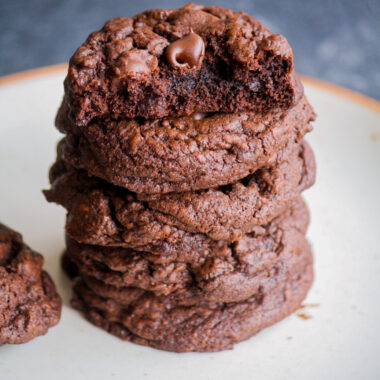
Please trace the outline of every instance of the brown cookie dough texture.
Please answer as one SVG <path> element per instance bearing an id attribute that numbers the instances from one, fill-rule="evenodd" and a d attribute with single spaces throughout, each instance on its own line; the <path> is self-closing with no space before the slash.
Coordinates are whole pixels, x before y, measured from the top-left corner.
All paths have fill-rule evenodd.
<path id="1" fill-rule="evenodd" d="M 306 295 L 313 279 L 312 258 L 310 248 L 303 236 L 306 226 L 297 222 L 297 213 L 305 213 L 305 207 L 298 205 L 290 213 L 267 226 L 267 230 L 239 242 L 234 255 L 220 259 L 225 265 L 218 266 L 216 257 L 214 263 L 205 266 L 207 271 L 202 273 L 202 264 L 195 271 L 195 279 L 190 281 L 183 290 L 172 289 L 168 295 L 161 295 L 167 290 L 166 286 L 150 290 L 120 285 L 111 285 L 106 282 L 112 274 L 109 268 L 103 270 L 108 272 L 108 276 L 101 275 L 99 280 L 94 273 L 88 275 L 81 272 L 81 267 L 76 267 L 78 276 L 74 282 L 74 297 L 72 301 L 73 306 L 82 311 L 91 322 L 125 340 L 166 350 L 181 352 L 188 351 L 215 351 L 232 348 L 233 344 L 248 338 L 262 329 L 282 319 L 297 309 Z M 144 278 L 144 263 L 130 264 L 129 253 L 114 249 L 74 245 L 69 244 L 68 249 L 74 251 L 67 253 L 66 259 L 70 260 L 75 256 L 76 263 L 80 261 L 79 256 L 86 260 L 97 260 L 102 255 L 107 256 L 107 265 L 114 266 L 113 274 L 121 279 L 123 275 L 117 272 L 136 266 L 136 271 Z M 147 281 L 153 280 L 157 264 L 151 264 L 151 278 L 146 274 Z M 244 276 L 251 276 L 251 281 L 246 282 L 249 287 L 249 293 L 244 286 Z M 242 275 L 229 278 L 229 271 Z M 197 283 L 199 276 L 204 276 L 202 281 Z M 207 284 L 212 285 L 207 293 Z M 199 264 L 195 261 L 194 268 Z M 172 264 L 166 264 L 167 269 Z M 174 278 L 178 275 L 173 273 Z"/>
<path id="2" fill-rule="evenodd" d="M 276 280 L 263 286 L 258 294 L 244 301 L 237 303 L 223 303 L 210 306 L 193 306 L 187 307 L 173 306 L 164 299 L 158 299 L 152 295 L 147 295 L 132 303 L 120 304 L 116 301 L 98 295 L 80 278 L 74 286 L 74 297 L 72 302 L 73 306 L 82 311 L 88 320 L 97 326 L 127 341 L 160 349 L 177 352 L 195 351 L 200 352 L 209 352 L 232 349 L 234 344 L 247 339 L 264 328 L 278 322 L 298 309 L 311 285 L 313 277 L 311 252 L 309 252 L 309 264 L 291 277 L 278 276 Z"/>
<path id="3" fill-rule="evenodd" d="M 23 243 L 21 235 L 0 224 L 0 345 L 23 343 L 46 333 L 49 328 L 57 324 L 60 318 L 61 308 L 61 300 L 49 275 L 42 269 L 43 259 L 41 255 L 34 252 Z"/>
<path id="4" fill-rule="evenodd" d="M 67 77 L 65 81 L 65 97 L 63 103 L 69 106 L 71 121 L 78 126 L 86 126 L 93 118 L 133 118 L 140 117 L 151 119 L 189 115 L 195 112 L 223 112 L 260 111 L 279 107 L 287 108 L 297 103 L 303 92 L 302 86 L 294 73 L 292 51 L 284 37 L 270 32 L 257 20 L 242 12 L 236 12 L 216 6 L 205 7 L 189 4 L 182 8 L 174 10 L 149 10 L 132 18 L 120 17 L 109 21 L 98 31 L 92 33 L 71 58 Z"/>
<path id="5" fill-rule="evenodd" d="M 258 228 L 253 232 L 245 235 L 236 243 L 221 242 L 217 245 L 209 244 L 209 251 L 195 252 L 192 256 L 180 251 L 176 257 L 156 255 L 149 252 L 139 252 L 125 248 L 110 248 L 80 244 L 69 238 L 67 240 L 66 260 L 75 266 L 76 270 L 72 269 L 71 274 L 89 278 L 99 283 L 98 287 L 106 285 L 115 289 L 106 298 L 114 298 L 115 294 L 144 293 L 148 291 L 159 297 L 166 296 L 169 301 L 179 306 L 186 306 L 224 302 L 241 302 L 255 295 L 266 280 L 281 269 L 289 274 L 298 269 L 298 260 L 303 266 L 306 252 L 309 255 L 309 246 L 304 236 L 308 223 L 308 212 L 302 200 L 298 199 L 290 208 L 271 222 Z"/>
<path id="6" fill-rule="evenodd" d="M 91 174 L 138 193 L 155 193 L 178 192 L 202 189 L 229 184 L 249 175 L 261 167 L 272 162 L 278 152 L 290 141 L 299 142 L 304 135 L 311 130 L 310 122 L 314 119 L 315 115 L 306 98 L 302 98 L 298 104 L 286 111 L 279 109 L 264 113 L 248 113 L 200 115 L 170 119 L 142 121 L 121 119 L 116 121 L 90 123 L 85 129 L 81 130 L 67 120 L 67 107 L 62 107 L 58 114 L 56 122 L 58 128 L 69 135 L 61 149 L 63 158 L 75 167 L 85 169 Z"/>
<path id="7" fill-rule="evenodd" d="M 313 277 L 312 264 L 312 257 L 309 250 L 308 255 L 308 262 L 289 278 L 280 273 L 275 278 L 264 283 L 257 294 L 244 301 L 236 303 L 223 303 L 207 306 L 198 305 L 192 306 L 174 306 L 164 298 L 158 298 L 151 294 L 147 294 L 131 301 L 109 299 L 93 291 L 89 285 L 83 279 L 79 279 L 74 286 L 74 297 L 72 301 L 73 306 L 82 311 L 89 321 L 124 340 L 165 350 L 179 352 L 195 351 L 200 352 L 208 352 L 232 349 L 234 344 L 247 339 L 261 330 L 281 320 L 299 308 L 311 285 Z"/>
<path id="8" fill-rule="evenodd" d="M 48 200 L 63 205 L 68 211 L 66 230 L 69 235 L 76 240 L 83 243 L 111 246 L 115 245 L 129 247 L 141 250 L 156 245 L 161 252 L 168 244 L 174 249 L 184 249 L 186 242 L 192 240 L 192 234 L 203 234 L 215 240 L 235 241 L 258 226 L 269 222 L 292 204 L 302 191 L 313 184 L 315 177 L 315 165 L 313 153 L 305 141 L 298 145 L 289 143 L 277 156 L 275 161 L 271 166 L 261 168 L 251 175 L 231 185 L 195 192 L 173 193 L 151 196 L 146 194 L 139 196 L 122 188 L 116 187 L 94 177 L 89 177 L 86 172 L 73 169 L 62 161 L 58 161 L 51 171 L 52 188 L 45 193 Z M 193 249 L 193 243 L 186 251 Z"/>
<path id="9" fill-rule="evenodd" d="M 300 193 L 315 183 L 315 157 L 303 137 L 310 131 L 315 115 L 303 92 L 303 88 L 293 68 L 292 52 L 285 38 L 272 33 L 251 16 L 219 7 L 189 4 L 177 10 L 150 10 L 131 18 L 120 17 L 109 21 L 98 31 L 93 32 L 71 58 L 65 84 L 65 95 L 56 118 L 56 126 L 65 136 L 57 147 L 57 160 L 50 171 L 51 189 L 44 192 L 47 200 L 62 205 L 67 211 L 66 228 L 66 248 L 61 264 L 74 281 L 73 306 L 82 312 L 92 323 L 125 340 L 170 351 L 216 351 L 230 348 L 290 314 L 298 308 L 311 285 L 313 277 L 311 249 L 305 237 L 310 218 Z"/>

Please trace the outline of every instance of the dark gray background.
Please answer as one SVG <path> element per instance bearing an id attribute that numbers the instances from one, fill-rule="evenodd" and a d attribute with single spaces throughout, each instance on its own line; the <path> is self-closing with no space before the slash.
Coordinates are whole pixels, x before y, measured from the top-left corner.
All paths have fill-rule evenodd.
<path id="1" fill-rule="evenodd" d="M 274 32 L 285 35 L 293 47 L 296 68 L 299 72 L 333 82 L 380 99 L 380 0 L 229 0 L 202 1 L 203 4 L 216 4 L 247 12 L 259 19 Z M 76 47 L 81 44 L 90 32 L 100 27 L 107 19 L 118 16 L 130 16 L 149 8 L 177 8 L 187 1 L 163 0 L 159 1 L 147 0 L 132 1 L 124 0 L 0 0 L 0 75 L 6 74 L 36 67 L 68 61 Z"/>

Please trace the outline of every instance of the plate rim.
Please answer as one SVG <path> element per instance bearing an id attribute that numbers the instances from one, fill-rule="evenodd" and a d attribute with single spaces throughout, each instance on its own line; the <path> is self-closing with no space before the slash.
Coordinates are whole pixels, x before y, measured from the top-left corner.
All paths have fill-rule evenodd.
<path id="1" fill-rule="evenodd" d="M 342 97 L 366 107 L 376 112 L 380 113 L 380 102 L 376 99 L 339 85 L 306 75 L 300 74 L 302 82 L 308 85 L 334 94 L 335 95 Z M 67 63 L 60 63 L 54 65 L 44 66 L 14 73 L 0 77 L 0 86 L 3 86 L 26 80 L 33 79 L 37 77 L 41 77 L 54 74 L 63 73 L 67 71 L 68 65 Z"/>

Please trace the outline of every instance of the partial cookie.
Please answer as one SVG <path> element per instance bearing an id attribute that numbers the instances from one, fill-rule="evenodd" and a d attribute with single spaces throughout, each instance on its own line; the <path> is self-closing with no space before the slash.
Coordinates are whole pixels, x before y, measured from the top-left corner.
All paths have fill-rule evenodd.
<path id="1" fill-rule="evenodd" d="M 304 255 L 309 252 L 309 247 L 304 235 L 306 231 L 308 219 L 308 210 L 300 198 L 295 204 L 280 216 L 268 224 L 257 228 L 255 232 L 245 235 L 238 242 L 230 244 L 220 242 L 207 252 L 198 252 L 191 255 L 181 252 L 174 258 L 164 257 L 147 252 L 139 252 L 129 249 L 81 245 L 68 237 L 65 262 L 75 264 L 76 273 L 68 273 L 88 278 L 93 286 L 101 288 L 105 297 L 114 298 L 116 294 L 136 294 L 138 288 L 141 292 L 145 290 L 153 293 L 157 296 L 166 296 L 173 304 L 185 306 L 202 304 L 207 305 L 222 302 L 241 302 L 255 295 L 270 274 L 283 270 L 291 273 L 296 262 L 302 263 Z M 104 288 L 108 286 L 112 291 L 108 294 Z"/>
<path id="2" fill-rule="evenodd" d="M 66 107 L 62 107 L 58 114 L 56 123 L 59 129 L 68 135 L 61 147 L 61 156 L 75 167 L 85 169 L 91 174 L 138 193 L 156 193 L 179 192 L 209 188 L 229 184 L 247 176 L 265 165 L 271 165 L 277 154 L 289 141 L 299 142 L 304 135 L 311 130 L 310 122 L 316 117 L 305 97 L 298 104 L 286 111 L 278 109 L 265 113 L 245 113 L 202 115 L 195 115 L 173 119 L 158 119 L 146 121 L 139 120 L 122 120 L 105 122 L 95 121 L 82 130 L 68 121 L 67 117 L 68 111 Z"/>
<path id="3" fill-rule="evenodd" d="M 0 224 L 0 345 L 9 344 L 23 343 L 46 333 L 49 328 L 57 324 L 60 318 L 61 308 L 61 300 L 49 275 L 42 269 L 43 259 L 41 255 L 32 251 L 23 243 L 21 235 Z"/>
<path id="4" fill-rule="evenodd" d="M 79 171 L 71 168 L 62 161 L 58 161 L 51 170 L 52 188 L 44 193 L 47 199 L 62 205 L 68 210 L 66 229 L 68 234 L 79 242 L 90 244 L 133 247 L 161 240 L 173 239 L 178 229 L 195 234 L 202 233 L 216 240 L 237 240 L 244 234 L 252 231 L 255 226 L 267 223 L 286 209 L 299 195 L 304 190 L 313 184 L 315 177 L 315 165 L 313 153 L 305 141 L 298 145 L 291 144 L 278 154 L 273 166 L 264 167 L 234 184 L 228 186 L 194 192 L 174 193 L 153 196 L 147 195 L 138 196 L 122 188 L 115 187 L 97 178 L 88 176 L 85 171 Z M 183 232 L 179 238 L 184 239 Z"/>
<path id="5" fill-rule="evenodd" d="M 72 301 L 73 306 L 82 311 L 91 322 L 124 340 L 161 349 L 178 352 L 191 351 L 217 351 L 232 348 L 234 344 L 248 338 L 264 328 L 277 322 L 299 308 L 311 285 L 313 277 L 311 250 L 308 248 L 301 257 L 301 261 L 294 260 L 291 272 L 282 267 L 276 271 L 268 272 L 268 276 L 263 280 L 256 293 L 248 299 L 237 303 L 220 303 L 205 306 L 201 304 L 190 306 L 180 306 L 172 303 L 168 297 L 157 297 L 148 292 L 141 295 L 140 291 L 114 292 L 113 298 L 108 298 L 109 290 L 104 294 L 104 288 L 95 286 L 81 278 L 77 279 L 74 286 L 74 297 Z"/>
<path id="6" fill-rule="evenodd" d="M 70 105 L 70 119 L 78 126 L 87 125 L 93 118 L 133 118 L 140 117 L 152 119 L 170 116 L 189 115 L 195 112 L 225 112 L 258 111 L 280 107 L 287 108 L 297 103 L 304 89 L 294 73 L 292 51 L 284 37 L 270 32 L 257 20 L 247 14 L 213 6 L 209 7 L 189 4 L 177 10 L 149 10 L 132 18 L 121 17 L 108 21 L 101 30 L 92 33 L 71 58 L 67 77 L 65 81 L 65 103 Z"/>

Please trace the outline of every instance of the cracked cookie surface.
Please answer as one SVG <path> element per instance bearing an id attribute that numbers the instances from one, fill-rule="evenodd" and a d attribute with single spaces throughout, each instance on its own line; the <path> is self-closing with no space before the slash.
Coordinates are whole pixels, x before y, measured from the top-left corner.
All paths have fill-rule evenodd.
<path id="1" fill-rule="evenodd" d="M 215 246 L 211 243 L 208 251 L 199 251 L 189 255 L 185 252 L 178 252 L 177 256 L 165 257 L 147 252 L 139 252 L 131 249 L 110 248 L 80 244 L 69 238 L 67 240 L 67 247 L 63 262 L 65 269 L 71 267 L 68 272 L 86 279 L 94 286 L 113 289 L 107 297 L 113 297 L 119 293 L 124 295 L 150 292 L 160 297 L 164 296 L 173 303 L 184 306 L 203 304 L 207 305 L 220 302 L 238 302 L 246 300 L 258 292 L 263 283 L 273 274 L 281 270 L 291 273 L 295 262 L 303 262 L 303 255 L 309 252 L 309 246 L 304 236 L 308 223 L 308 211 L 302 200 L 298 199 L 288 210 L 268 224 L 256 228 L 254 232 L 245 235 L 236 243 L 218 242 Z"/>
<path id="2" fill-rule="evenodd" d="M 71 57 L 68 74 L 65 83 L 65 103 L 70 104 L 70 118 L 77 126 L 86 126 L 93 118 L 132 118 L 141 117 L 150 119 L 191 114 L 195 112 L 224 112 L 257 111 L 279 107 L 287 108 L 295 104 L 303 93 L 302 86 L 294 73 L 292 51 L 284 36 L 272 33 L 257 20 L 247 14 L 213 6 L 207 7 L 191 4 L 179 9 L 165 10 L 161 9 L 149 10 L 131 18 L 121 17 L 110 20 L 100 30 L 93 32 Z M 194 33 L 194 47 L 187 39 Z"/>
<path id="3" fill-rule="evenodd" d="M 66 230 L 71 237 L 82 243 L 110 246 L 123 246 L 138 249 L 144 249 L 156 244 L 156 249 L 149 247 L 154 251 L 167 244 L 176 249 L 183 249 L 189 241 L 195 250 L 197 242 L 205 239 L 198 234 L 217 240 L 233 241 L 250 232 L 257 226 L 267 223 L 291 205 L 301 192 L 313 184 L 315 177 L 315 168 L 314 155 L 304 140 L 300 145 L 290 143 L 279 153 L 272 164 L 261 168 L 251 175 L 232 185 L 194 192 L 174 193 L 155 195 L 137 195 L 122 188 L 113 186 L 99 179 L 87 175 L 86 171 L 73 169 L 63 161 L 58 160 L 51 170 L 51 189 L 45 192 L 47 199 L 62 205 L 68 210 Z"/>
<path id="4" fill-rule="evenodd" d="M 106 122 L 94 121 L 83 130 L 79 130 L 67 121 L 67 112 L 63 107 L 57 117 L 57 127 L 68 135 L 60 147 L 61 156 L 75 167 L 85 169 L 91 174 L 114 184 L 138 193 L 161 193 L 190 191 L 230 184 L 252 173 L 264 165 L 271 165 L 277 154 L 289 141 L 299 142 L 305 134 L 311 130 L 310 122 L 314 120 L 315 114 L 304 96 L 298 104 L 286 111 L 279 109 L 263 113 L 209 114 L 160 120 L 121 120 Z"/>
<path id="5" fill-rule="evenodd" d="M 49 328 L 57 324 L 60 318 L 61 308 L 61 300 L 56 291 L 55 286 L 48 274 L 42 270 L 43 259 L 41 255 L 34 252 L 22 242 L 21 235 L 0 224 L 0 345 L 9 344 L 24 343 L 38 336 L 46 333 Z"/>
<path id="6" fill-rule="evenodd" d="M 311 248 L 307 245 L 299 251 L 287 265 L 279 266 L 276 270 L 268 271 L 267 276 L 261 278 L 255 292 L 247 299 L 237 302 L 220 302 L 205 304 L 201 301 L 194 305 L 186 305 L 174 302 L 171 297 L 157 296 L 151 292 L 138 289 L 124 288 L 119 289 L 87 277 L 79 276 L 74 281 L 74 294 L 71 305 L 83 312 L 89 321 L 124 340 L 161 349 L 180 352 L 191 351 L 217 351 L 232 348 L 234 344 L 250 337 L 262 329 L 279 321 L 299 308 L 311 285 L 313 277 Z"/>

